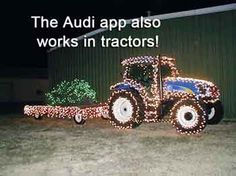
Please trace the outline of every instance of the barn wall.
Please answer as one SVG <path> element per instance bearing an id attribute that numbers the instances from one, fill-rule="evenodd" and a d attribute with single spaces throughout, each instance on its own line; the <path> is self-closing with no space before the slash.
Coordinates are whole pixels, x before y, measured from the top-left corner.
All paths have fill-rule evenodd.
<path id="1" fill-rule="evenodd" d="M 44 100 L 44 93 L 47 91 L 48 87 L 48 81 L 47 79 L 39 78 L 0 78 L 0 103 L 10 103 L 19 102 L 17 103 L 26 102 L 43 102 Z"/>
<path id="2" fill-rule="evenodd" d="M 126 58 L 131 56 L 144 55 L 156 55 L 159 53 L 176 58 L 178 67 L 181 71 L 182 75 L 195 78 L 205 79 L 216 83 L 222 92 L 222 98 L 225 108 L 225 118 L 236 118 L 236 93 L 235 89 L 236 83 L 235 75 L 236 57 L 236 23 L 232 20 L 236 20 L 236 10 L 204 15 L 203 15 L 164 20 L 159 29 L 146 29 L 138 30 L 127 28 L 121 32 L 105 32 L 97 34 L 94 37 L 98 39 L 103 35 L 107 37 L 126 37 L 130 35 L 133 37 L 153 37 L 159 34 L 160 48 L 101 48 L 97 42 L 96 48 L 61 48 L 53 51 L 48 54 L 49 62 L 49 82 L 51 87 L 63 80 L 70 80 L 75 78 L 84 79 L 90 83 L 97 92 L 98 99 L 101 101 L 106 101 L 110 93 L 109 86 L 121 80 L 121 72 L 120 59 Z"/>

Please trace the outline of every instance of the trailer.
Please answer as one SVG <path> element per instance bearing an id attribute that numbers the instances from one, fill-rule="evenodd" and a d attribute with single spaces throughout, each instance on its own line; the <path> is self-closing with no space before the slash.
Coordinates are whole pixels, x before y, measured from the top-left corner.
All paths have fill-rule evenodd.
<path id="1" fill-rule="evenodd" d="M 105 103 L 99 103 L 101 104 L 96 104 L 84 106 L 70 106 L 66 107 L 60 106 L 55 106 L 37 105 L 33 106 L 27 105 L 24 108 L 24 114 L 30 117 L 34 117 L 36 119 L 42 119 L 43 117 L 58 118 L 63 119 L 67 118 L 68 119 L 72 119 L 78 124 L 84 124 L 85 121 L 90 118 L 90 119 L 95 118 L 102 118 L 107 119 L 109 118 L 108 113 L 108 105 Z"/>

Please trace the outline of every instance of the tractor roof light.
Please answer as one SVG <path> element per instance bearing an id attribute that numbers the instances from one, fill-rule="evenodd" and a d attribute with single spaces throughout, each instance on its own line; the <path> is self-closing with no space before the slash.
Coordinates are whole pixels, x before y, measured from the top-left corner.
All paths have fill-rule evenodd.
<path id="1" fill-rule="evenodd" d="M 158 57 L 150 56 L 140 56 L 136 57 L 131 57 L 127 59 L 126 59 L 121 62 L 122 66 L 128 66 L 136 64 L 145 64 L 143 65 L 152 64 L 158 64 Z M 175 60 L 174 58 L 170 58 L 165 56 L 161 56 L 161 58 L 162 64 L 166 64 L 175 65 Z"/>

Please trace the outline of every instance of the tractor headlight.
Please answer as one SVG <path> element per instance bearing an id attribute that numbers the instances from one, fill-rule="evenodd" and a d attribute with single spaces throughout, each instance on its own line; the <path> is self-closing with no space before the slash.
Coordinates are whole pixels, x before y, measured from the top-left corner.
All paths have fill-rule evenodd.
<path id="1" fill-rule="evenodd" d="M 198 88 L 200 94 L 205 95 L 207 91 L 205 86 L 202 84 L 197 84 L 197 88 Z"/>
<path id="2" fill-rule="evenodd" d="M 215 99 L 215 98 L 219 98 L 220 95 L 219 90 L 213 83 L 212 85 L 206 84 L 197 84 L 197 87 L 201 97 L 207 97 Z"/>
<path id="3" fill-rule="evenodd" d="M 217 98 L 219 98 L 220 94 L 220 92 L 218 88 L 214 85 L 212 86 L 210 86 L 209 89 L 210 92 L 212 97 Z"/>

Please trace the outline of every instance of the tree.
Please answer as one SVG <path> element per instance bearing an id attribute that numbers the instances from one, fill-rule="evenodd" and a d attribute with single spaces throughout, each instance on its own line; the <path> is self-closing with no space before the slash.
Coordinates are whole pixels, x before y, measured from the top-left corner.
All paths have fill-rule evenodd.
<path id="1" fill-rule="evenodd" d="M 96 94 L 95 90 L 92 89 L 88 82 L 87 82 L 83 80 L 75 79 L 72 81 L 63 81 L 57 85 L 49 92 L 45 94 L 46 96 L 47 105 L 48 104 L 54 106 L 58 105 L 63 106 L 73 106 L 86 104 L 90 104 L 96 102 Z"/>

